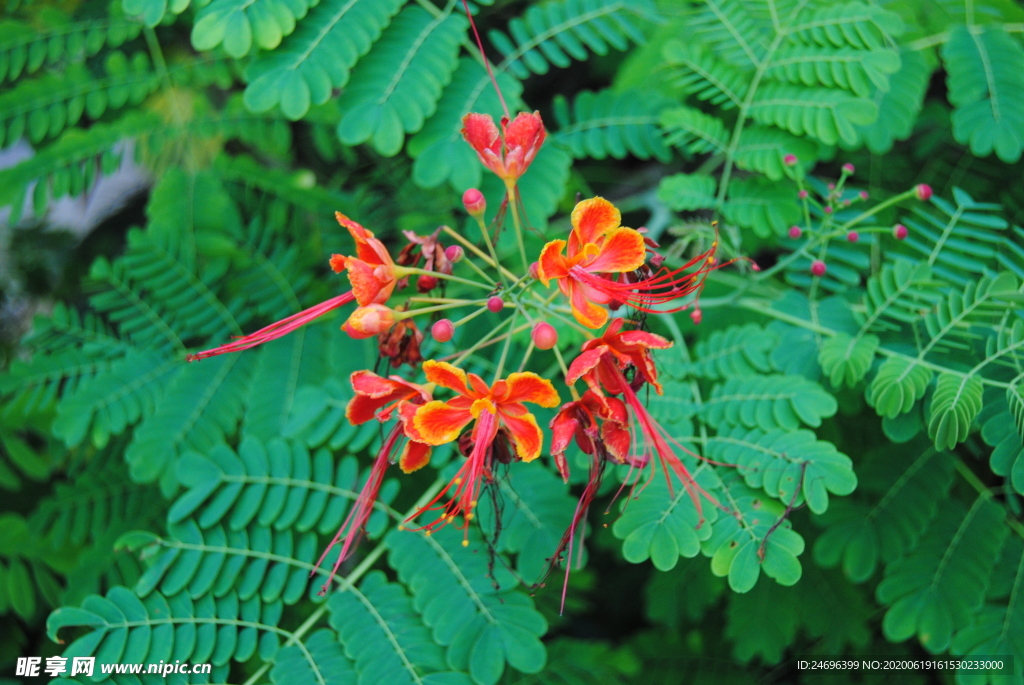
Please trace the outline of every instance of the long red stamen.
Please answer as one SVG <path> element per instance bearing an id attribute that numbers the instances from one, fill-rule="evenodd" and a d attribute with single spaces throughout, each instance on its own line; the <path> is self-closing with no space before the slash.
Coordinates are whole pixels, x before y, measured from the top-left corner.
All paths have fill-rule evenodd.
<path id="1" fill-rule="evenodd" d="M 342 547 L 330 573 L 318 594 L 325 595 L 333 579 L 344 560 L 353 552 L 362 536 L 366 524 L 373 510 L 385 473 L 391 462 L 391 454 L 398 440 L 404 434 L 400 422 L 392 430 L 379 451 L 367 479 L 342 525 L 317 562 L 316 567 L 310 574 L 311 578 L 316 572 L 333 547 L 343 540 Z"/>
<path id="2" fill-rule="evenodd" d="M 237 337 L 233 342 L 211 349 L 192 354 L 186 355 L 186 360 L 191 362 L 222 354 L 245 350 L 281 337 L 301 327 L 328 312 L 354 301 L 354 294 L 350 291 L 340 295 L 267 326 L 249 335 Z"/>
<path id="3" fill-rule="evenodd" d="M 504 114 L 507 119 L 511 119 L 510 112 L 501 91 L 484 50 L 483 45 L 474 20 L 468 6 L 467 0 L 462 0 L 465 12 L 473 31 L 480 55 L 491 81 L 500 101 Z"/>
<path id="4" fill-rule="evenodd" d="M 472 435 L 474 443 L 473 448 L 466 461 L 449 484 L 429 502 L 406 520 L 413 520 L 425 512 L 438 509 L 441 501 L 455 485 L 455 492 L 443 507 L 443 512 L 439 518 L 414 530 L 425 530 L 432 532 L 445 526 L 459 515 L 463 515 L 463 523 L 458 527 L 466 530 L 472 517 L 484 479 L 489 476 L 490 469 L 489 464 L 492 444 L 497 434 L 497 421 L 495 415 L 484 410 L 477 419 Z"/>

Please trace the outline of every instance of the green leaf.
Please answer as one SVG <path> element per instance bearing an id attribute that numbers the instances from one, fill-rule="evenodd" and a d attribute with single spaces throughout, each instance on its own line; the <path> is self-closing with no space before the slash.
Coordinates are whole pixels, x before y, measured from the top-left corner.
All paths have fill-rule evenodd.
<path id="1" fill-rule="evenodd" d="M 649 481 L 643 487 L 643 495 L 634 499 L 630 499 L 612 529 L 615 536 L 623 541 L 622 549 L 624 558 L 631 563 L 642 563 L 649 558 L 659 571 L 668 571 L 675 567 L 680 557 L 695 557 L 700 551 L 702 542 L 711 535 L 713 522 L 717 519 L 717 511 L 711 507 L 698 505 L 702 496 L 700 490 L 705 490 L 717 481 L 705 466 L 692 472 L 696 485 L 685 486 L 673 481 L 671 492 L 667 480 L 671 476 L 661 473 L 652 473 Z"/>
<path id="2" fill-rule="evenodd" d="M 781 235 L 792 225 L 800 221 L 801 211 L 796 201 L 796 192 L 786 185 L 778 184 L 759 176 L 751 176 L 743 179 L 737 179 L 730 184 L 728 198 L 722 210 L 727 220 L 741 227 L 752 229 L 759 237 L 767 237 L 773 234 Z"/>
<path id="3" fill-rule="evenodd" d="M 814 543 L 814 558 L 819 565 L 830 568 L 841 564 L 845 576 L 855 583 L 862 583 L 873 576 L 880 563 L 891 563 L 913 548 L 933 518 L 953 480 L 953 461 L 947 453 L 926 449 L 918 453 L 910 450 L 916 443 L 908 447 L 896 447 L 877 452 L 860 471 L 860 493 L 871 493 L 867 498 L 837 500 L 819 519 L 827 528 Z"/>
<path id="4" fill-rule="evenodd" d="M 272 50 L 278 47 L 283 37 L 292 33 L 298 21 L 304 17 L 311 6 L 317 4 L 316 0 L 214 0 L 197 14 L 191 37 L 193 47 L 198 50 L 211 50 L 222 44 L 227 54 L 236 59 L 249 55 L 254 46 L 264 50 Z"/>
<path id="5" fill-rule="evenodd" d="M 689 210 L 710 209 L 715 206 L 716 181 L 710 174 L 676 174 L 662 179 L 659 186 L 658 198 L 671 208 L 678 211 Z"/>
<path id="6" fill-rule="evenodd" d="M 752 118 L 760 123 L 778 126 L 798 136 L 807 135 L 827 145 L 834 145 L 840 142 L 854 143 L 858 140 L 856 126 L 870 125 L 878 118 L 878 107 L 873 101 L 858 97 L 843 90 L 774 84 L 766 84 L 758 90 L 750 109 Z"/>
<path id="7" fill-rule="evenodd" d="M 921 51 L 904 49 L 899 53 L 900 69 L 890 76 L 888 89 L 877 88 L 872 97 L 879 109 L 879 116 L 873 124 L 857 127 L 859 133 L 870 151 L 877 155 L 888 153 L 896 142 L 909 138 L 922 108 L 932 72 L 932 68 Z"/>
<path id="8" fill-rule="evenodd" d="M 928 423 L 929 436 L 933 439 L 937 449 L 951 449 L 967 438 L 974 420 L 982 408 L 982 396 L 984 388 L 981 380 L 976 376 L 962 376 L 943 372 L 938 378 L 932 398 L 931 413 Z"/>
<path id="9" fill-rule="evenodd" d="M 933 376 L 932 369 L 919 365 L 916 361 L 897 357 L 890 357 L 883 363 L 866 391 L 866 399 L 882 417 L 894 418 L 911 410 L 917 400 L 923 396 Z"/>
<path id="10" fill-rule="evenodd" d="M 901 641 L 916 635 L 928 650 L 938 652 L 948 649 L 955 632 L 968 626 L 982 605 L 992 562 L 1002 546 L 1007 530 L 1002 524 L 1004 513 L 1003 508 L 981 496 L 968 512 L 956 502 L 948 502 L 914 551 L 887 566 L 885 576 L 876 591 L 877 600 L 888 606 L 882 625 L 884 636 L 891 641 Z"/>
<path id="11" fill-rule="evenodd" d="M 698 42 L 685 43 L 674 41 L 666 44 L 663 50 L 665 61 L 674 68 L 672 73 L 675 83 L 684 93 L 696 95 L 697 99 L 728 109 L 741 106 L 749 87 L 749 75 L 718 59 L 703 45 Z"/>
<path id="12" fill-rule="evenodd" d="M 773 127 L 755 125 L 744 129 L 734 157 L 736 166 L 741 169 L 755 171 L 764 174 L 773 181 L 779 181 L 786 177 L 786 168 L 785 159 L 787 155 L 795 155 L 802 166 L 809 168 L 818 157 L 818 146 L 811 140 L 793 135 L 787 132 Z"/>
<path id="13" fill-rule="evenodd" d="M 416 133 L 422 128 L 425 120 L 434 113 L 443 89 L 450 81 L 457 65 L 457 54 L 467 24 L 460 15 L 452 13 L 435 16 L 418 6 L 409 6 L 397 16 L 385 30 L 376 48 L 355 67 L 341 102 L 342 116 L 337 128 L 339 139 L 349 146 L 369 141 L 383 156 L 393 156 L 400 151 L 407 133 Z"/>
<path id="14" fill-rule="evenodd" d="M 775 429 L 766 432 L 756 429 L 749 431 L 741 427 L 734 427 L 730 430 L 722 430 L 707 443 L 707 457 L 715 461 L 735 465 L 749 487 L 762 488 L 772 497 L 796 507 L 805 500 L 813 513 L 823 513 L 829 506 L 828 493 L 848 495 L 856 488 L 857 482 L 850 459 L 837 451 L 833 443 L 817 440 L 812 432 L 804 430 L 790 431 Z"/>
<path id="15" fill-rule="evenodd" d="M 642 159 L 654 158 L 664 163 L 671 159 L 671 154 L 661 136 L 657 126 L 660 114 L 670 102 L 666 98 L 636 91 L 615 91 L 607 89 L 597 92 L 583 91 L 576 95 L 571 110 L 563 96 L 556 96 L 554 103 L 555 119 L 559 127 L 554 140 L 567 146 L 575 158 L 590 157 L 596 159 L 612 158 L 622 159 L 629 155 Z"/>
<path id="16" fill-rule="evenodd" d="M 1016 162 L 1024 149 L 1024 116 L 1021 112 L 1024 101 L 1024 74 L 1019 67 L 1024 61 L 1024 49 L 999 27 L 989 27 L 976 31 L 963 25 L 953 29 L 943 47 L 942 56 L 946 70 L 949 96 L 954 108 L 952 116 L 953 134 L 958 142 L 969 145 L 973 154 L 980 157 L 994 152 L 1004 162 Z"/>
<path id="17" fill-rule="evenodd" d="M 731 378 L 714 386 L 703 407 L 701 415 L 710 426 L 717 428 L 727 425 L 741 425 L 751 428 L 756 427 L 766 431 L 779 427 L 792 431 L 800 427 L 801 422 L 813 427 L 821 426 L 821 420 L 835 414 L 838 406 L 834 397 L 817 384 L 800 376 L 769 375 Z"/>
<path id="18" fill-rule="evenodd" d="M 834 387 L 840 387 L 844 384 L 852 387 L 861 381 L 870 369 L 880 342 L 879 338 L 871 334 L 855 337 L 842 332 L 823 342 L 819 355 L 820 365 Z"/>
<path id="19" fill-rule="evenodd" d="M 742 326 L 733 326 L 713 331 L 705 338 L 697 341 L 693 349 L 694 361 L 685 368 L 686 373 L 714 380 L 768 373 L 773 370 L 769 357 L 771 352 L 778 344 L 777 336 L 757 324 L 749 323 Z"/>
<path id="20" fill-rule="evenodd" d="M 402 4 L 401 0 L 322 0 L 275 51 L 259 55 L 246 70 L 246 77 L 249 83 L 245 93 L 245 104 L 251 111 L 264 112 L 279 104 L 286 117 L 296 120 L 305 116 L 310 106 L 326 103 L 334 90 L 344 87 L 348 82 L 351 69 L 362 55 L 366 54 Z"/>
<path id="21" fill-rule="evenodd" d="M 711 152 L 724 152 L 727 147 L 728 134 L 722 121 L 697 109 L 686 107 L 679 107 L 665 110 L 660 116 L 660 124 L 666 133 L 666 142 L 696 154 Z"/>

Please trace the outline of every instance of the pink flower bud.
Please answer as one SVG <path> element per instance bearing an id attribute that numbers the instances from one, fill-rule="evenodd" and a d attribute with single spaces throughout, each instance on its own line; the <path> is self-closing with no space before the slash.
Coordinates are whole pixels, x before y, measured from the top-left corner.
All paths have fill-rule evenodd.
<path id="1" fill-rule="evenodd" d="M 865 200 L 869 199 L 869 193 L 866 191 L 860 191 L 859 195 L 860 199 Z"/>
<path id="2" fill-rule="evenodd" d="M 834 190 L 836 186 L 836 184 L 832 182 L 831 182 L 827 184 L 828 191 L 829 190 Z"/>
<path id="3" fill-rule="evenodd" d="M 482 217 L 486 209 L 486 201 L 482 193 L 477 188 L 470 188 L 464 192 L 462 199 L 466 211 L 472 216 L 477 218 Z"/>
<path id="4" fill-rule="evenodd" d="M 794 239 L 798 239 L 802 234 L 802 229 L 798 226 L 794 225 L 789 228 L 788 233 L 789 237 Z"/>
<path id="5" fill-rule="evenodd" d="M 896 224 L 894 227 L 892 232 L 894 237 L 898 240 L 902 240 L 906 238 L 908 234 L 908 228 L 902 224 Z"/>
<path id="6" fill-rule="evenodd" d="M 501 311 L 504 307 L 504 302 L 502 298 L 497 296 L 493 296 L 488 299 L 487 304 L 487 309 L 493 313 L 497 313 Z"/>
<path id="7" fill-rule="evenodd" d="M 826 273 L 827 269 L 826 265 L 823 261 L 819 260 L 814 260 L 811 265 L 810 269 L 812 274 L 817 277 L 821 277 Z"/>
<path id="8" fill-rule="evenodd" d="M 690 316 L 692 320 L 695 325 L 699 325 L 702 320 L 702 311 L 699 307 L 695 307 L 693 311 L 691 311 Z"/>
<path id="9" fill-rule="evenodd" d="M 846 237 L 849 242 L 854 243 L 859 240 L 859 234 L 855 231 L 850 231 Z"/>
<path id="10" fill-rule="evenodd" d="M 853 174 L 855 171 L 855 166 L 851 163 L 846 163 L 842 165 L 842 169 L 845 173 L 849 174 Z"/>
<path id="11" fill-rule="evenodd" d="M 438 278 L 428 274 L 423 274 L 417 280 L 417 290 L 422 293 L 427 292 L 437 287 L 438 283 Z"/>
<path id="12" fill-rule="evenodd" d="M 831 206 L 827 206 L 823 208 L 823 212 L 826 214 L 830 214 L 834 211 L 832 207 Z"/>
<path id="13" fill-rule="evenodd" d="M 751 262 L 751 267 L 752 271 L 756 272 L 760 272 L 762 270 L 761 269 L 757 263 L 753 262 Z"/>
<path id="14" fill-rule="evenodd" d="M 799 190 L 798 195 L 799 199 L 806 199 L 808 196 L 808 191 L 806 190 Z"/>
<path id="15" fill-rule="evenodd" d="M 450 245 L 445 250 L 445 254 L 448 260 L 453 264 L 461 261 L 465 255 L 464 249 L 458 245 Z"/>
<path id="16" fill-rule="evenodd" d="M 795 155 L 791 154 L 786 154 L 783 159 L 784 164 L 787 166 L 793 166 L 798 163 L 798 159 Z"/>
<path id="17" fill-rule="evenodd" d="M 922 201 L 926 201 L 931 198 L 933 193 L 932 189 L 930 185 L 924 184 L 920 184 L 915 187 L 915 195 L 918 199 Z"/>
<path id="18" fill-rule="evenodd" d="M 431 328 L 431 333 L 434 339 L 442 343 L 450 341 L 454 334 L 454 325 L 450 319 L 441 319 L 434 323 Z"/>
<path id="19" fill-rule="evenodd" d="M 395 311 L 379 303 L 373 303 L 358 308 L 352 312 L 342 329 L 354 339 L 364 339 L 372 337 L 384 332 L 391 328 L 395 322 Z"/>
<path id="20" fill-rule="evenodd" d="M 529 267 L 529 276 L 535 279 L 538 279 L 538 270 L 539 266 L 537 262 L 532 262 Z"/>
<path id="21" fill-rule="evenodd" d="M 537 349 L 546 350 L 552 349 L 557 344 L 558 338 L 558 332 L 552 325 L 546 322 L 538 322 L 533 328 L 531 334 L 532 340 Z"/>

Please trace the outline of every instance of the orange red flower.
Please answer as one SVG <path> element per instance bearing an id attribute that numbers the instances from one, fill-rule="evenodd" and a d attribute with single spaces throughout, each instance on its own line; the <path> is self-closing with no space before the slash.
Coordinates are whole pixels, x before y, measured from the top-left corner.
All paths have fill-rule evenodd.
<path id="1" fill-rule="evenodd" d="M 348 230 L 356 244 L 356 256 L 332 255 L 330 262 L 332 269 L 337 273 L 346 271 L 356 300 L 361 307 L 375 303 L 382 304 L 388 300 L 396 286 L 398 279 L 406 275 L 405 270 L 395 264 L 386 247 L 371 231 L 339 212 L 335 212 L 337 221 Z"/>
<path id="2" fill-rule="evenodd" d="M 558 395 L 551 382 L 530 372 L 513 373 L 489 386 L 483 379 L 445 362 L 429 360 L 422 365 L 428 381 L 454 391 L 457 396 L 445 402 L 434 400 L 416 409 L 412 423 L 418 439 L 428 444 L 439 445 L 454 441 L 470 423 L 474 423 L 471 434 L 472 448 L 466 462 L 446 488 L 416 515 L 430 509 L 454 487 L 455 493 L 445 507 L 441 518 L 425 527 L 429 530 L 442 526 L 462 513 L 467 525 L 477 501 L 483 481 L 491 477 L 492 445 L 500 430 L 504 430 L 511 439 L 515 457 L 528 463 L 540 455 L 543 437 L 535 418 L 523 403 L 534 403 L 546 408 L 558 405 Z"/>
<path id="3" fill-rule="evenodd" d="M 592 390 L 587 390 L 581 399 L 564 404 L 550 424 L 552 435 L 551 454 L 564 481 L 568 482 L 569 470 L 564 454 L 574 438 L 580 449 L 588 455 L 593 455 L 598 447 L 606 451 L 613 460 L 624 464 L 630 451 L 631 437 L 628 429 L 629 419 L 627 408 L 620 399 L 612 397 L 601 397 Z"/>
<path id="4" fill-rule="evenodd" d="M 505 181 L 506 185 L 514 185 L 517 179 L 525 173 L 546 138 L 546 132 L 539 112 L 530 113 L 519 113 L 510 123 L 506 116 L 502 118 L 500 133 L 491 116 L 486 114 L 470 113 L 464 116 L 462 134 L 464 138 L 476 152 L 481 162 L 489 169 Z"/>
<path id="5" fill-rule="evenodd" d="M 630 272 L 642 267 L 646 256 L 646 248 L 643 236 L 636 230 L 621 226 L 621 214 L 613 204 L 600 196 L 579 202 L 571 214 L 572 228 L 568 240 L 554 240 L 544 246 L 537 264 L 537 276 L 546 287 L 553 279 L 569 300 L 574 316 L 582 325 L 595 329 L 605 325 L 609 313 L 602 305 L 613 302 L 614 296 L 595 286 L 594 281 L 609 281 L 599 274 Z"/>

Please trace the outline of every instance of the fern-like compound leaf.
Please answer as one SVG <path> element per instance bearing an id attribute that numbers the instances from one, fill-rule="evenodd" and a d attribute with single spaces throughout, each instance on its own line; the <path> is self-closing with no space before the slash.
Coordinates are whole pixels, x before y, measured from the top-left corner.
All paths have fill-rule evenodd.
<path id="1" fill-rule="evenodd" d="M 684 93 L 694 95 L 700 100 L 728 109 L 741 106 L 749 86 L 749 74 L 742 71 L 719 59 L 699 42 L 669 42 L 663 50 L 666 62 L 674 67 L 673 72 L 674 82 Z"/>
<path id="2" fill-rule="evenodd" d="M 382 571 L 374 571 L 366 576 L 358 588 L 349 586 L 345 591 L 335 592 L 329 600 L 330 622 L 353 662 L 360 682 L 391 683 L 398 685 L 472 685 L 469 675 L 448 670 L 442 647 L 433 641 L 429 630 L 413 607 L 412 601 L 401 585 L 388 582 Z"/>
<path id="3" fill-rule="evenodd" d="M 878 107 L 874 102 L 839 89 L 768 83 L 759 89 L 751 106 L 751 116 L 760 123 L 775 125 L 799 136 L 806 135 L 816 139 L 827 145 L 834 145 L 842 141 L 852 143 L 857 141 L 857 126 L 869 125 L 875 121 L 878 115 Z"/>
<path id="4" fill-rule="evenodd" d="M 317 4 L 318 0 L 214 0 L 198 13 L 191 34 L 192 46 L 198 50 L 211 50 L 222 44 L 226 53 L 235 58 L 241 58 L 249 54 L 255 47 L 264 50 L 273 50 L 279 46 L 283 37 L 293 33 L 298 21 L 305 17 L 310 7 Z"/>
<path id="5" fill-rule="evenodd" d="M 448 84 L 457 65 L 457 53 L 466 28 L 466 21 L 462 16 L 452 13 L 435 16 L 418 6 L 410 6 L 401 12 L 384 31 L 375 49 L 355 67 L 341 102 L 342 118 L 336 129 L 340 140 L 349 146 L 370 140 L 376 150 L 387 157 L 399 153 L 407 133 L 415 133 L 421 129 L 426 118 L 433 114 L 444 87 Z"/>
<path id="6" fill-rule="evenodd" d="M 710 395 L 705 401 L 700 415 L 711 427 L 718 428 L 728 425 L 739 425 L 768 431 L 779 427 L 794 432 L 802 423 L 814 427 L 820 426 L 822 419 L 834 416 L 838 407 L 835 398 L 816 383 L 801 376 L 775 375 L 767 375 L 730 378 L 712 388 Z"/>
<path id="7" fill-rule="evenodd" d="M 691 491 L 674 482 L 671 492 L 664 473 L 655 473 L 644 487 L 643 496 L 630 501 L 612 527 L 615 536 L 623 541 L 622 548 L 623 558 L 632 563 L 642 563 L 649 558 L 657 570 L 666 571 L 673 569 L 681 557 L 695 557 L 701 550 L 701 543 L 709 538 L 718 513 L 714 508 L 707 506 L 696 509 Z M 702 465 L 692 473 L 698 486 L 705 490 L 717 486 L 718 480 L 708 467 Z"/>
<path id="8" fill-rule="evenodd" d="M 948 453 L 926 449 L 916 455 L 901 448 L 878 453 L 859 472 L 861 477 L 858 492 L 867 492 L 871 495 L 863 500 L 845 498 L 832 504 L 819 520 L 828 527 L 814 543 L 814 558 L 817 563 L 827 568 L 841 565 L 845 576 L 855 583 L 862 583 L 873 576 L 880 563 L 891 563 L 913 548 L 938 510 L 940 499 L 949 490 L 953 476 L 953 462 Z"/>
<path id="9" fill-rule="evenodd" d="M 748 430 L 742 427 L 732 427 L 711 438 L 707 445 L 707 456 L 716 461 L 735 465 L 749 487 L 764 489 L 772 498 L 796 506 L 805 501 L 812 512 L 821 514 L 829 507 L 829 494 L 848 495 L 856 488 L 857 482 L 850 459 L 837 451 L 831 443 L 817 440 L 812 432 L 804 430 L 792 431 L 773 429 L 766 432 L 758 429 Z"/>
<path id="10" fill-rule="evenodd" d="M 791 44 L 775 52 L 769 74 L 776 80 L 807 86 L 820 86 L 848 90 L 860 97 L 868 98 L 877 90 L 889 91 L 889 77 L 899 69 L 900 61 L 897 51 L 887 48 L 864 50 Z"/>
<path id="11" fill-rule="evenodd" d="M 488 32 L 489 40 L 504 57 L 498 68 L 509 69 L 518 79 L 525 79 L 530 73 L 545 74 L 552 65 L 562 68 L 568 67 L 573 59 L 586 59 L 589 51 L 599 55 L 607 54 L 610 48 L 625 50 L 630 42 L 641 43 L 645 40 L 637 21 L 653 17 L 654 6 L 650 0 L 559 0 L 532 7 L 520 18 L 513 19 L 508 26 L 508 34 L 495 30 Z"/>
<path id="12" fill-rule="evenodd" d="M 755 324 L 751 323 L 740 326 L 734 326 L 714 331 L 707 337 L 698 341 L 693 350 L 696 360 L 686 367 L 685 372 L 699 377 L 717 380 L 726 378 L 767 374 L 773 370 L 769 357 L 771 352 L 779 342 L 774 334 Z"/>
<path id="13" fill-rule="evenodd" d="M 818 147 L 813 141 L 793 135 L 783 130 L 769 126 L 753 125 L 744 130 L 734 158 L 736 166 L 741 169 L 760 172 L 773 181 L 778 181 L 786 177 L 785 160 L 788 155 L 793 155 L 808 164 L 818 157 Z"/>
<path id="14" fill-rule="evenodd" d="M 734 180 L 729 187 L 729 197 L 722 210 L 727 220 L 739 226 L 752 229 L 757 236 L 766 237 L 776 234 L 780 235 L 800 220 L 801 210 L 796 201 L 796 193 L 786 185 L 772 182 L 764 177 L 752 175 L 746 178 Z"/>
<path id="15" fill-rule="evenodd" d="M 679 107 L 666 110 L 661 115 L 660 124 L 666 135 L 666 142 L 696 154 L 712 152 L 722 152 L 728 147 L 728 134 L 722 120 L 694 108 L 686 107 Z"/>
<path id="16" fill-rule="evenodd" d="M 669 161 L 671 155 L 658 130 L 659 115 L 670 101 L 665 98 L 635 91 L 616 92 L 610 89 L 596 92 L 582 91 L 574 99 L 571 109 L 565 97 L 557 96 L 553 103 L 556 123 L 560 126 L 554 140 L 567 146 L 575 158 L 587 157 L 598 159 L 609 157 L 621 159 L 629 155 L 642 159 L 654 158 L 664 163 Z"/>
<path id="17" fill-rule="evenodd" d="M 393 531 L 384 538 L 389 551 L 389 562 L 412 593 L 414 606 L 432 630 L 434 641 L 447 648 L 447 663 L 454 670 L 468 672 L 477 685 L 494 685 L 501 676 L 506 663 L 525 673 L 537 673 L 545 664 L 545 649 L 539 638 L 547 629 L 546 620 L 534 609 L 532 600 L 521 592 L 508 589 L 516 583 L 501 566 L 497 564 L 490 578 L 486 553 L 476 552 L 483 544 L 476 535 L 469 534 L 470 545 L 463 547 L 463 535 L 449 527 L 429 536 L 421 532 Z"/>
<path id="18" fill-rule="evenodd" d="M 301 645 L 294 644 L 283 647 L 274 658 L 274 665 L 270 672 L 271 681 L 280 685 L 320 685 L 325 682 L 334 685 L 357 685 L 357 676 L 352 663 L 347 657 L 337 635 L 332 630 L 322 629 L 311 634 Z"/>
<path id="19" fill-rule="evenodd" d="M 995 474 L 1009 479 L 1010 483 L 1017 492 L 1024 493 L 1024 440 L 1014 428 L 1014 418 L 1003 398 L 987 398 L 986 406 L 979 420 L 982 424 L 981 436 L 985 443 L 993 448 L 989 461 L 990 467 Z"/>
<path id="20" fill-rule="evenodd" d="M 889 152 L 896 141 L 905 140 L 911 135 L 915 123 L 922 108 L 932 72 L 932 68 L 921 51 L 904 50 L 899 53 L 900 69 L 889 76 L 889 89 L 877 88 L 872 95 L 872 99 L 878 107 L 879 115 L 875 122 L 866 126 L 858 126 L 857 129 L 864 142 L 872 153 L 879 155 Z"/>
<path id="21" fill-rule="evenodd" d="M 721 487 L 710 492 L 729 514 L 718 518 L 713 528 L 711 536 L 702 542 L 702 554 L 711 557 L 711 570 L 716 576 L 727 577 L 730 588 L 737 593 L 749 592 L 756 584 L 762 571 L 782 585 L 793 585 L 801 578 L 802 568 L 798 557 L 805 549 L 804 539 L 793 530 L 789 521 L 781 519 L 785 514 L 785 506 L 777 500 L 765 497 L 763 492 L 751 489 L 734 470 L 727 470 L 721 474 Z"/>
<path id="22" fill-rule="evenodd" d="M 1002 508 L 985 497 L 978 499 L 968 512 L 956 502 L 947 502 L 915 550 L 887 566 L 885 576 L 876 591 L 877 599 L 889 607 L 882 622 L 883 632 L 888 640 L 899 641 L 917 635 L 925 647 L 934 652 L 948 649 L 954 633 L 970 624 L 977 611 L 981 609 L 993 560 L 998 556 L 1008 529 L 1002 523 L 1005 514 Z"/>
<path id="23" fill-rule="evenodd" d="M 962 376 L 958 374 L 944 373 L 938 376 L 935 390 L 932 397 L 931 410 L 928 425 L 929 436 L 933 439 L 936 449 L 951 449 L 967 438 L 974 420 L 982 409 L 983 383 L 976 375 Z"/>
<path id="24" fill-rule="evenodd" d="M 955 108 L 952 116 L 953 134 L 958 142 L 970 145 L 972 153 L 980 157 L 993 153 L 1006 162 L 1016 162 L 1024 149 L 1024 116 L 1020 113 L 1024 105 L 1024 72 L 1019 68 L 1024 59 L 1024 49 L 1001 28 L 991 27 L 978 31 L 965 26 L 958 26 L 952 30 L 942 50 L 951 101 Z"/>
<path id="25" fill-rule="evenodd" d="M 845 385 L 852 387 L 858 384 L 866 375 L 870 369 L 880 342 L 878 337 L 870 334 L 855 337 L 845 333 L 839 333 L 823 342 L 819 354 L 819 362 L 823 371 L 828 377 L 834 387 Z"/>
<path id="26" fill-rule="evenodd" d="M 793 40 L 809 45 L 841 48 L 847 46 L 864 50 L 892 47 L 892 39 L 904 33 L 904 25 L 898 14 L 860 1 L 855 1 L 823 4 L 803 15 L 796 24 L 787 28 L 787 35 Z"/>
<path id="27" fill-rule="evenodd" d="M 260 112 L 269 110 L 279 103 L 285 116 L 294 120 L 304 117 L 311 106 L 326 103 L 334 90 L 346 85 L 352 68 L 362 55 L 366 54 L 403 3 L 399 0 L 322 0 L 274 51 L 259 55 L 248 68 L 246 75 L 249 84 L 245 92 L 245 105 L 253 111 Z"/>
<path id="28" fill-rule="evenodd" d="M 675 174 L 664 178 L 660 182 L 658 193 L 658 198 L 672 209 L 679 211 L 687 210 L 712 209 L 715 205 L 716 179 L 709 174 Z"/>

